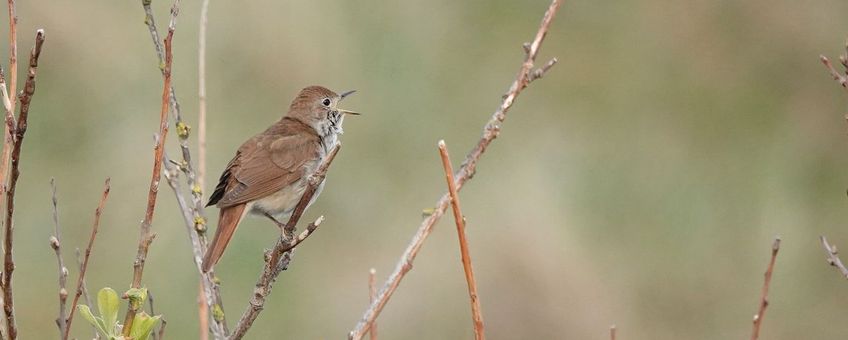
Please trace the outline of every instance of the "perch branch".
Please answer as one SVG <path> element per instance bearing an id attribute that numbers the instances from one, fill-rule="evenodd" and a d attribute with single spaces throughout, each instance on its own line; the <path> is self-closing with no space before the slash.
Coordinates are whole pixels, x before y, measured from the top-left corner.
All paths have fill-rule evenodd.
<path id="1" fill-rule="evenodd" d="M 101 198 L 95 211 L 95 215 L 89 240 L 85 252 L 84 257 L 80 265 L 79 272 L 75 294 L 71 304 L 72 310 L 76 310 L 80 296 L 86 291 L 85 286 L 85 276 L 94 242 L 99 229 L 101 215 L 110 191 L 110 178 L 105 179 L 104 189 Z M 69 335 L 75 313 L 71 312 L 68 317 L 63 334 L 63 340 L 67 340 Z M 89 301 L 87 292 L 86 295 L 86 299 L 89 306 L 91 306 L 91 301 Z"/>
<path id="2" fill-rule="evenodd" d="M 264 304 L 272 289 L 273 284 L 280 272 L 287 269 L 297 241 L 294 235 L 295 229 L 298 222 L 315 193 L 318 187 L 323 181 L 328 169 L 342 145 L 338 143 L 330 152 L 313 174 L 309 176 L 307 186 L 301 198 L 292 213 L 284 228 L 285 235 L 281 235 L 272 250 L 266 253 L 265 266 L 257 282 L 252 296 L 249 301 L 249 305 L 239 320 L 229 339 L 234 340 L 242 339 L 264 307 Z M 307 230 L 316 230 L 323 220 L 323 215 L 308 226 Z M 307 236 L 312 232 L 308 232 L 303 238 Z"/>
<path id="3" fill-rule="evenodd" d="M 841 260 L 838 256 L 838 250 L 836 246 L 829 244 L 825 236 L 820 236 L 820 240 L 826 252 L 827 260 L 828 264 L 838 269 L 841 275 L 848 279 L 848 270 Z"/>
<path id="4" fill-rule="evenodd" d="M 50 239 L 50 244 L 57 258 L 58 276 L 58 283 L 59 289 L 58 293 L 59 301 L 59 309 L 56 321 L 59 331 L 59 338 L 64 340 L 65 327 L 67 320 L 66 306 L 68 294 L 66 286 L 68 274 L 68 270 L 64 263 L 61 253 L 61 237 L 60 226 L 58 218 L 57 189 L 56 191 L 55 179 L 51 178 L 52 207 L 54 227 L 54 234 Z"/>
<path id="5" fill-rule="evenodd" d="M 465 231 L 465 219 L 461 211 L 461 206 L 457 191 L 453 174 L 453 170 L 446 145 L 444 141 L 440 140 L 438 144 L 439 151 L 443 166 L 447 183 L 449 193 L 451 200 L 452 209 L 457 229 L 463 267 L 468 287 L 472 312 L 472 317 L 476 340 L 483 340 L 485 337 L 483 321 L 477 289 L 476 280 L 473 271 L 469 249 Z"/>
<path id="6" fill-rule="evenodd" d="M 771 258 L 764 276 L 765 277 L 760 299 L 759 310 L 754 316 L 753 321 L 753 330 L 751 340 L 757 340 L 759 336 L 761 324 L 767 307 L 769 303 L 768 300 L 768 293 L 773 271 L 774 266 L 781 242 L 780 238 L 775 238 L 772 247 L 771 254 Z"/>
<path id="7" fill-rule="evenodd" d="M 535 79 L 540 77 L 531 78 L 530 74 L 533 68 L 536 57 L 551 23 L 561 3 L 561 0 L 553 0 L 544 17 L 532 43 L 525 45 L 525 57 L 517 75 L 498 108 L 484 127 L 482 136 L 475 146 L 466 157 L 455 177 L 457 190 L 461 189 L 464 183 L 475 174 L 478 160 L 492 141 L 496 138 L 500 131 L 500 127 L 518 95 Z M 446 192 L 437 203 L 433 213 L 423 221 L 392 272 L 387 279 L 377 298 L 367 309 L 359 322 L 349 334 L 349 339 L 358 340 L 362 338 L 369 326 L 382 310 L 406 273 L 411 270 L 412 264 L 424 241 L 431 232 L 436 222 L 441 218 L 450 202 L 450 196 Z M 542 75 L 546 72 L 543 68 Z"/>
<path id="8" fill-rule="evenodd" d="M 21 103 L 17 123 L 14 129 L 14 142 L 11 154 L 11 171 L 9 179 L 9 185 L 6 192 L 6 210 L 4 247 L 5 247 L 3 284 L 4 302 L 4 310 L 6 318 L 8 335 L 12 340 L 17 338 L 17 327 L 15 321 L 12 288 L 12 275 L 15 268 L 13 256 L 13 221 L 15 192 L 20 173 L 19 166 L 21 149 L 28 122 L 28 114 L 31 100 L 35 90 L 35 83 L 38 61 L 44 40 L 44 31 L 40 29 L 36 33 L 35 44 L 30 54 L 27 80 L 20 98 Z"/>
<path id="9" fill-rule="evenodd" d="M 176 18 L 179 12 L 179 6 L 180 0 L 175 0 L 171 10 L 171 18 L 167 35 L 164 41 L 165 49 L 165 55 L 162 103 L 160 113 L 160 121 L 158 137 L 154 146 L 154 160 L 145 216 L 140 226 L 140 233 L 137 254 L 133 266 L 133 273 L 132 288 L 141 288 L 141 284 L 144 266 L 150 245 L 155 237 L 155 234 L 151 232 L 151 228 L 161 176 L 161 169 L 164 152 L 164 145 L 168 131 L 168 122 L 167 117 L 171 96 L 172 41 L 176 23 Z M 122 333 L 125 337 L 129 336 L 137 309 L 133 304 L 129 304 L 124 321 Z"/>

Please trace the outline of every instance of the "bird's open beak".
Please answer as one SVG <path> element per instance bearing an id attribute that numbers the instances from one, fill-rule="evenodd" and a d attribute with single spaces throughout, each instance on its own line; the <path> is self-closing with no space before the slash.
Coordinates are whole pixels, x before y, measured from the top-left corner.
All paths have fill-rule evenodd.
<path id="1" fill-rule="evenodd" d="M 343 99 L 348 96 L 356 92 L 356 90 L 352 90 L 345 92 L 340 95 L 340 98 Z"/>
<path id="2" fill-rule="evenodd" d="M 362 115 L 358 112 L 343 109 L 335 108 L 337 111 L 345 114 L 356 115 Z M 346 97 L 356 92 L 356 90 L 350 90 L 340 94 L 340 100 L 342 100 Z"/>

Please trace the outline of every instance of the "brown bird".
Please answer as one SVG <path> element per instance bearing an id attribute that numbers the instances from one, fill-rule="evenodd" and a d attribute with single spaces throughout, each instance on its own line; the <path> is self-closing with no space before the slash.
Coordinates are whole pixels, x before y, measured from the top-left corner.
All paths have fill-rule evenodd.
<path id="1" fill-rule="evenodd" d="M 355 91 L 349 91 L 339 95 L 321 86 L 311 86 L 303 89 L 291 103 L 287 114 L 263 132 L 251 138 L 240 146 L 234 158 L 229 162 L 208 202 L 207 207 L 214 204 L 220 209 L 218 227 L 204 257 L 202 268 L 206 273 L 218 262 L 243 217 L 248 213 L 269 217 L 281 228 L 299 201 L 307 186 L 307 180 L 338 142 L 339 135 L 343 134 L 342 125 L 345 114 L 360 114 L 337 108 L 338 102 Z M 323 181 L 317 189 L 309 204 L 313 203 L 324 187 Z"/>

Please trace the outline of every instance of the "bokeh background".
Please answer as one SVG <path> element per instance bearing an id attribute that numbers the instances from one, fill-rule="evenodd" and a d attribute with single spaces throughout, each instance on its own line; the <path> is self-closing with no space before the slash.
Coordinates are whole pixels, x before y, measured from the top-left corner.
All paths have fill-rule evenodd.
<path id="1" fill-rule="evenodd" d="M 475 177 L 461 193 L 488 336 L 492 339 L 606 339 L 609 324 L 618 324 L 621 339 L 737 339 L 749 336 L 773 236 L 783 237 L 762 336 L 769 339 L 817 339 L 845 337 L 848 311 L 848 283 L 826 264 L 818 239 L 820 233 L 848 249 L 848 139 L 843 115 L 848 109 L 848 97 L 828 76 L 817 56 L 841 53 L 848 30 L 846 1 L 567 1 L 553 23 L 539 60 L 557 56 L 561 63 L 520 97 Z M 368 269 L 374 266 L 381 282 L 390 271 L 422 219 L 420 214 L 446 190 L 435 141 L 445 138 L 458 165 L 514 77 L 523 56 L 521 43 L 532 39 L 548 1 L 318 1 L 211 1 L 208 38 L 209 154 L 207 192 L 240 143 L 279 118 L 298 89 L 313 84 L 360 91 L 344 103 L 366 115 L 346 121 L 343 149 L 330 171 L 327 189 L 303 219 L 326 215 L 327 222 L 300 248 L 289 271 L 282 274 L 249 338 L 336 339 L 345 337 L 366 307 Z M 92 291 L 108 285 L 120 291 L 129 286 L 140 221 L 143 217 L 162 83 L 139 1 L 50 1 L 18 2 L 21 60 L 25 60 L 37 27 L 48 31 L 22 159 L 16 219 L 16 293 L 18 320 L 23 339 L 55 338 L 56 262 L 47 240 L 52 232 L 49 179 L 56 177 L 66 262 L 73 263 L 73 248 L 84 247 L 105 176 L 113 183 L 87 278 Z M 466 339 L 473 336 L 466 290 L 452 218 L 441 221 L 378 322 L 384 339 Z M 173 339 L 197 338 L 196 275 L 186 235 L 171 190 L 163 183 L 153 228 L 158 235 L 150 250 L 144 281 L 168 321 L 167 336 Z M 276 227 L 254 217 L 244 222 L 218 268 L 230 324 L 242 313 L 262 265 L 261 253 L 277 237 Z M 187 122 L 196 126 L 198 1 L 184 1 L 175 39 L 175 85 Z M 156 0 L 154 6 L 160 26 L 166 24 L 169 2 Z M 73 335 L 84 339 L 91 334 L 83 319 L 76 319 Z M 218 210 L 206 209 L 214 225 Z"/>

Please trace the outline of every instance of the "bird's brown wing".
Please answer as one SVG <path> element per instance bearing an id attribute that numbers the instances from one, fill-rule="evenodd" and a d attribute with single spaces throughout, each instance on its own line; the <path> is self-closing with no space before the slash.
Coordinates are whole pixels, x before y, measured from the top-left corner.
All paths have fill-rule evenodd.
<path id="1" fill-rule="evenodd" d="M 305 173 L 304 166 L 311 162 L 316 162 L 319 157 L 317 145 L 318 139 L 310 135 L 295 134 L 279 135 L 269 135 L 263 134 L 242 146 L 237 155 L 225 172 L 227 177 L 225 186 L 217 205 L 222 208 L 240 204 L 263 198 L 278 191 L 300 179 Z"/>

